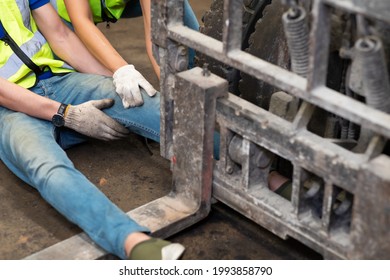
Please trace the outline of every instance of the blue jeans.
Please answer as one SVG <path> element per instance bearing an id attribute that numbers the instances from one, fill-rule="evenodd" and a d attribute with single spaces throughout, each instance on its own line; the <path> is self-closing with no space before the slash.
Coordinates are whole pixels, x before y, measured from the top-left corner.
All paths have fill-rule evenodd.
<path id="1" fill-rule="evenodd" d="M 64 149 L 85 141 L 85 137 L 73 131 L 65 129 L 58 130 L 48 121 L 37 119 L 24 114 L 10 110 L 0 106 L 0 158 L 10 170 L 25 182 L 38 190 L 44 199 L 69 220 L 77 225 L 89 235 L 99 246 L 123 259 L 126 258 L 124 248 L 124 241 L 129 234 L 135 232 L 149 232 L 149 229 L 139 225 L 115 205 L 93 184 L 80 172 L 76 169 L 65 153 Z M 57 76 L 41 81 L 31 90 L 40 95 L 65 103 L 78 104 L 94 99 L 111 98 L 115 99 L 115 105 L 104 111 L 134 132 L 159 142 L 160 122 L 160 104 L 159 92 L 156 97 L 150 98 L 143 92 L 144 106 L 124 110 L 120 99 L 116 93 L 111 78 L 87 74 L 71 73 L 64 76 Z"/>

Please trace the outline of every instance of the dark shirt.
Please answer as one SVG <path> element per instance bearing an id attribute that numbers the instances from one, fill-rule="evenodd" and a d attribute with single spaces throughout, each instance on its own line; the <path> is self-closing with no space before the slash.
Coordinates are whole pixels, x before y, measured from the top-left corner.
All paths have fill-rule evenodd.
<path id="1" fill-rule="evenodd" d="M 38 8 L 50 2 L 50 0 L 29 0 L 29 5 L 31 10 L 37 9 Z"/>

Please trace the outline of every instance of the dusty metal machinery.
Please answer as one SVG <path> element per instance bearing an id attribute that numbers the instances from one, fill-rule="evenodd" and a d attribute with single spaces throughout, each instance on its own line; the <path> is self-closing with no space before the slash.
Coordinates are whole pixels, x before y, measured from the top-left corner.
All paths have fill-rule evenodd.
<path id="1" fill-rule="evenodd" d="M 327 259 L 388 259 L 390 255 L 390 164 L 388 140 L 390 136 L 390 92 L 388 68 L 390 1 L 336 0 L 299 1 L 295 0 L 263 0 L 253 1 L 231 0 L 213 0 L 210 11 L 205 15 L 201 32 L 197 32 L 183 26 L 183 0 L 153 0 L 152 5 L 152 35 L 162 70 L 161 88 L 163 99 L 162 107 L 161 154 L 172 161 L 174 194 L 196 204 L 201 213 L 176 224 L 177 231 L 209 212 L 211 196 L 234 209 L 282 238 L 294 238 L 320 253 Z M 274 169 L 292 181 L 291 194 L 283 197 L 268 188 L 269 175 Z M 187 71 L 186 48 L 196 49 L 199 67 Z"/>

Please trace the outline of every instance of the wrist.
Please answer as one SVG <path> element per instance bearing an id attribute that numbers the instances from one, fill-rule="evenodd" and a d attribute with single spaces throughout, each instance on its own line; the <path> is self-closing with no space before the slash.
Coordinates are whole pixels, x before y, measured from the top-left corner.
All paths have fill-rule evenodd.
<path id="1" fill-rule="evenodd" d="M 124 75 L 131 74 L 135 69 L 134 65 L 130 64 L 126 64 L 126 65 L 120 67 L 114 72 L 113 77 L 114 79 L 119 78 Z"/>
<path id="2" fill-rule="evenodd" d="M 65 124 L 65 117 L 67 113 L 67 111 L 70 105 L 69 104 L 61 103 L 56 113 L 53 115 L 52 120 L 53 125 L 57 127 L 63 127 Z"/>
<path id="3" fill-rule="evenodd" d="M 66 118 L 68 114 L 69 110 L 71 106 L 72 105 L 68 104 L 67 105 L 64 112 L 64 118 Z"/>

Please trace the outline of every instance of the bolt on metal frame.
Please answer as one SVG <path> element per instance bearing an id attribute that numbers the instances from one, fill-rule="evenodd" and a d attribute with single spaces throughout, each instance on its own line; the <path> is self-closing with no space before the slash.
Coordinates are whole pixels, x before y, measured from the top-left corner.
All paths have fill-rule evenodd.
<path id="1" fill-rule="evenodd" d="M 162 98 L 161 145 L 161 154 L 168 159 L 181 158 L 190 164 L 178 166 L 173 163 L 173 181 L 185 174 L 188 179 L 182 181 L 187 185 L 196 172 L 191 166 L 192 161 L 201 162 L 212 156 L 212 151 L 208 150 L 209 155 L 201 154 L 195 149 L 190 139 L 182 138 L 183 134 L 191 134 L 193 138 L 203 137 L 203 144 L 213 140 L 213 133 L 195 130 L 191 125 L 178 124 L 183 116 L 199 118 L 199 113 L 194 106 L 197 102 L 194 88 L 211 79 L 219 79 L 214 76 L 205 77 L 200 70 L 183 70 L 179 49 L 185 46 L 196 50 L 265 82 L 275 86 L 303 101 L 302 105 L 291 123 L 232 94 L 216 100 L 216 120 L 211 115 L 204 115 L 204 123 L 217 123 L 220 135 L 220 159 L 214 161 L 212 185 L 212 196 L 283 238 L 293 237 L 322 254 L 324 258 L 359 259 L 390 258 L 390 213 L 388 203 L 390 196 L 390 158 L 382 153 L 383 147 L 390 135 L 390 116 L 327 87 L 326 83 L 331 9 L 339 9 L 390 23 L 390 5 L 389 1 L 335 0 L 313 0 L 309 66 L 307 79 L 241 50 L 241 33 L 242 27 L 241 0 L 225 0 L 223 39 L 219 41 L 183 26 L 183 0 L 153 0 L 152 5 L 152 36 L 154 44 L 159 47 L 158 56 L 162 68 L 161 83 Z M 358 154 L 345 149 L 331 140 L 320 137 L 307 130 L 307 126 L 312 116 L 315 106 L 353 122 L 374 133 L 365 153 Z M 289 161 L 293 166 L 293 188 L 291 202 L 268 190 L 267 182 L 268 168 L 258 171 L 255 178 L 252 173 L 257 167 L 251 158 L 257 149 L 268 151 Z M 323 179 L 324 189 L 320 219 L 308 212 L 304 197 L 303 178 L 307 172 Z M 345 190 L 354 198 L 349 231 L 338 231 L 334 224 L 334 208 L 336 201 L 336 189 Z M 232 173 L 230 144 L 237 134 L 243 141 L 239 153 L 241 169 Z M 194 189 L 187 189 L 194 194 L 201 195 Z M 210 87 L 206 92 L 213 93 L 214 89 Z M 199 102 L 204 100 L 204 96 L 199 96 Z M 187 86 L 182 87 L 184 79 Z M 189 145 L 182 144 L 189 140 Z"/>

